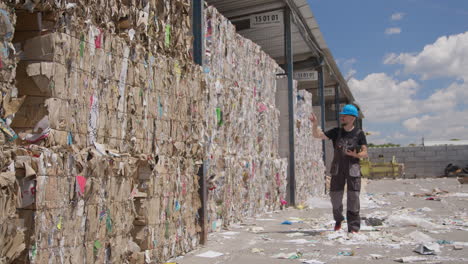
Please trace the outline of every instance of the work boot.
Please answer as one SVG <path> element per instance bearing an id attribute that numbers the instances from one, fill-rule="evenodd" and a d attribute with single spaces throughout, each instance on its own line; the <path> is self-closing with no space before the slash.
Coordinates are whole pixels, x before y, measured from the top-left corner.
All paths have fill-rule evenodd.
<path id="1" fill-rule="evenodd" d="M 334 227 L 334 231 L 339 231 L 341 228 L 341 222 L 336 222 Z"/>

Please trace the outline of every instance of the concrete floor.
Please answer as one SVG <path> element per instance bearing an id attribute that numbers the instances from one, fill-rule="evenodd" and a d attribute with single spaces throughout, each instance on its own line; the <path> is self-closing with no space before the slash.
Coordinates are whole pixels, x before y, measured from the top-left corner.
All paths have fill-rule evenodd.
<path id="1" fill-rule="evenodd" d="M 180 264 L 251 263 L 267 264 L 282 263 L 303 263 L 307 260 L 315 260 L 320 263 L 395 263 L 395 258 L 412 256 L 428 258 L 421 263 L 468 263 L 468 185 L 461 185 L 455 179 L 444 178 L 436 179 L 388 180 L 369 181 L 361 195 L 361 216 L 386 219 L 383 226 L 362 226 L 363 230 L 356 236 L 343 231 L 336 232 L 332 231 L 334 224 L 327 196 L 310 201 L 311 207 L 321 207 L 301 210 L 289 209 L 260 216 L 254 219 L 249 219 L 238 225 L 233 225 L 227 230 L 210 234 L 208 245 L 171 261 Z M 436 255 L 421 255 L 412 251 L 418 244 L 410 234 L 414 231 L 419 231 L 436 240 L 445 240 L 465 244 L 461 250 L 454 250 L 454 244 L 441 245 L 441 252 Z M 419 226 L 402 226 L 401 222 L 392 226 L 389 218 L 405 216 L 411 219 L 420 219 Z M 416 194 L 431 193 L 434 188 L 449 192 L 431 196 L 440 199 L 440 201 L 426 200 L 427 196 L 415 196 Z M 273 256 L 281 253 L 294 253 L 301 252 L 299 259 L 280 259 Z M 221 252 L 225 255 L 213 258 L 195 256 L 208 251 Z M 339 252 L 353 252 L 354 256 L 339 256 Z M 301 221 L 288 225 L 280 224 L 286 220 Z M 378 254 L 383 256 L 379 259 L 374 259 L 369 254 Z M 263 231 L 252 232 L 252 228 L 263 228 Z M 258 249 L 263 252 L 253 253 L 252 249 Z"/>

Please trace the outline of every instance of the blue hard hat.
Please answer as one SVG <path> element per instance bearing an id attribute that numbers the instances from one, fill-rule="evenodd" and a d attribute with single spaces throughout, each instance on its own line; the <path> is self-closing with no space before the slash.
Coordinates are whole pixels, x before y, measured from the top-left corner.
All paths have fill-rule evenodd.
<path id="1" fill-rule="evenodd" d="M 342 110 L 339 114 L 342 115 L 349 115 L 353 116 L 358 117 L 358 110 L 355 105 L 348 104 L 344 106 Z"/>

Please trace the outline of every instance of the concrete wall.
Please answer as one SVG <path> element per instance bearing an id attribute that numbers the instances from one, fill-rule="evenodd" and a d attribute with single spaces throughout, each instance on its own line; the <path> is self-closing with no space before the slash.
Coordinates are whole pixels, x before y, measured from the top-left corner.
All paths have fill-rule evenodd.
<path id="1" fill-rule="evenodd" d="M 378 161 L 390 162 L 393 156 L 395 156 L 397 162 L 405 164 L 405 177 L 409 178 L 430 177 L 435 177 L 443 175 L 445 167 L 450 163 L 456 164 L 459 166 L 464 166 L 468 165 L 468 145 L 463 145 L 459 146 L 443 146 L 409 147 L 387 148 L 369 148 L 369 157 L 372 162 L 380 162 Z M 384 156 L 379 158 L 380 155 Z"/>

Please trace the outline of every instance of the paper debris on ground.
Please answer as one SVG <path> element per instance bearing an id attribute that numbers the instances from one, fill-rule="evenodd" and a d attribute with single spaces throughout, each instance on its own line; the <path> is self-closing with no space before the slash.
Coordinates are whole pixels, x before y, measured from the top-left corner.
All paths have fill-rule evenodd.
<path id="1" fill-rule="evenodd" d="M 413 256 L 409 256 L 407 257 L 403 257 L 395 259 L 395 261 L 403 263 L 411 263 L 427 261 L 428 259 L 423 257 Z"/>
<path id="2" fill-rule="evenodd" d="M 264 249 L 260 248 L 252 248 L 251 251 L 253 253 L 259 253 L 264 252 Z"/>
<path id="3" fill-rule="evenodd" d="M 213 251 L 209 251 L 202 253 L 195 256 L 201 257 L 208 258 L 214 258 L 219 257 L 224 255 L 224 254 L 219 252 Z"/>
<path id="4" fill-rule="evenodd" d="M 305 260 L 301 262 L 303 263 L 301 264 L 324 264 L 326 263 L 318 260 Z"/>

